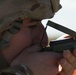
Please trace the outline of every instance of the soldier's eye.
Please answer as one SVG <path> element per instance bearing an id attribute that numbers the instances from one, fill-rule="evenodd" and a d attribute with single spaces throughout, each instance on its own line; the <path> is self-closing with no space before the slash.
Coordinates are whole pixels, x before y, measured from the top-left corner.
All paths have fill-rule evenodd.
<path id="1" fill-rule="evenodd" d="M 40 4 L 38 3 L 36 4 L 34 4 L 31 8 L 30 10 L 33 11 L 39 7 L 40 7 Z"/>

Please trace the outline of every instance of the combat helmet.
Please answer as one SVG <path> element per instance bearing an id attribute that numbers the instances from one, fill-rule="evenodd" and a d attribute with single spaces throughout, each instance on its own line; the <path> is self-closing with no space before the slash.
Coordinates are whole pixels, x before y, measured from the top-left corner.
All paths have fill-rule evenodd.
<path id="1" fill-rule="evenodd" d="M 11 22 L 12 24 L 15 20 L 19 19 L 30 18 L 41 20 L 41 19 L 52 18 L 57 11 L 61 8 L 60 1 L 61 0 L 0 0 L 0 32 L 4 32 L 2 31 L 7 30 L 12 27 L 12 25 Z"/>

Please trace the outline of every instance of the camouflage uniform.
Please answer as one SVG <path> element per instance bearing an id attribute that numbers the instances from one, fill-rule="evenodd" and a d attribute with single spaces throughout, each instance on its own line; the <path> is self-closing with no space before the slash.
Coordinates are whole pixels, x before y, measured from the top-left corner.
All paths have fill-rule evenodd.
<path id="1" fill-rule="evenodd" d="M 15 65 L 17 66 L 12 66 L 1 71 L 0 74 L 1 75 L 34 75 L 32 71 L 25 65 Z"/>
<path id="2" fill-rule="evenodd" d="M 61 1 L 59 0 L 0 0 L 0 32 L 1 32 L 8 29 L 12 27 L 12 25 L 9 25 L 12 23 L 16 20 L 20 18 L 21 19 L 27 18 L 40 19 L 44 19 L 53 17 L 54 15 L 60 8 L 61 7 L 59 3 Z"/>
<path id="3" fill-rule="evenodd" d="M 61 7 L 60 2 L 60 0 L 0 0 L 0 33 L 3 32 L 5 33 L 3 34 L 1 39 L 0 42 L 0 50 L 2 47 L 2 49 L 9 46 L 9 42 L 11 38 L 13 35 L 14 34 L 20 30 L 22 24 L 22 20 L 25 18 L 30 18 L 40 20 L 50 18 L 52 18 L 55 14 Z M 5 62 L 2 60 L 0 60 L 0 63 Z M 1 58 L 3 58 L 2 54 L 0 57 Z"/>

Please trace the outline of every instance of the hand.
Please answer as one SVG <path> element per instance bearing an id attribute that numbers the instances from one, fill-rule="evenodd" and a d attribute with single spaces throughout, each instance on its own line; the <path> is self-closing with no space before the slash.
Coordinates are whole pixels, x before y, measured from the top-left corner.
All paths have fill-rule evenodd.
<path id="1" fill-rule="evenodd" d="M 19 32 L 14 35 L 13 36 L 10 43 L 11 45 L 12 46 L 16 48 L 17 50 L 18 48 L 22 50 L 23 49 L 31 45 L 32 43 L 32 29 L 31 29 L 27 26 L 32 25 L 36 22 L 32 22 L 31 24 L 30 20 L 32 19 L 27 18 L 23 23 L 23 24 Z M 27 40 L 26 41 L 26 39 L 27 39 Z"/>
<path id="2" fill-rule="evenodd" d="M 46 46 L 48 45 L 48 37 L 43 25 L 42 25 L 41 21 L 39 21 L 36 26 L 37 27 L 34 27 L 32 32 L 33 38 L 33 44 L 36 44 L 37 43 L 45 47 Z"/>
<path id="3" fill-rule="evenodd" d="M 62 67 L 62 71 L 60 72 L 61 73 L 57 75 L 73 75 L 74 71 L 76 68 L 76 48 L 73 52 L 72 54 L 69 50 L 68 50 L 63 53 L 63 56 L 64 58 L 60 60 L 60 63 Z"/>
<path id="4" fill-rule="evenodd" d="M 28 19 L 24 19 L 23 24 L 23 28 L 28 27 L 26 26 L 31 27 L 32 27 L 32 28 L 32 32 L 31 30 L 32 34 L 33 40 L 32 38 L 33 44 L 37 44 L 36 43 L 43 45 L 41 46 L 47 46 L 48 42 L 48 38 L 45 30 L 44 31 L 44 27 L 41 22 L 42 21 L 37 20 L 39 21 L 31 19 L 27 18 Z M 44 38 L 43 35 L 43 33 L 44 34 Z M 33 27 L 31 26 L 35 26 Z M 42 39 L 42 43 L 41 41 Z M 44 33 L 44 32 L 45 32 L 46 33 Z M 43 37 L 43 40 L 42 38 Z"/>
<path id="5" fill-rule="evenodd" d="M 32 43 L 32 32 L 30 28 L 28 27 L 24 27 L 24 26 L 23 24 L 21 30 L 17 33 L 12 36 L 14 37 L 12 37 L 10 42 L 10 46 L 4 50 L 2 50 L 2 53 L 5 58 L 9 64 L 10 63 L 23 49 L 31 45 Z M 25 22 L 29 24 L 29 20 L 25 20 L 27 21 Z M 31 24 L 31 23 L 30 22 L 30 24 Z"/>
<path id="6" fill-rule="evenodd" d="M 11 42 L 10 41 L 11 46 L 16 47 L 16 49 L 20 48 L 18 49 L 23 49 L 31 45 L 32 44 L 36 43 L 40 43 L 41 40 L 43 35 L 44 29 L 43 24 L 42 26 L 41 21 L 35 21 L 29 18 L 26 18 L 23 22 L 23 24 L 21 30 L 13 36 Z M 46 32 L 45 31 L 45 35 L 42 43 L 44 43 L 44 45 L 47 45 L 48 44 L 48 40 Z M 35 27 L 31 28 L 30 27 L 34 25 L 37 25 Z M 26 41 L 26 39 L 27 39 L 27 40 Z"/>
<path id="7" fill-rule="evenodd" d="M 76 69 L 76 50 L 72 51 L 74 52 L 72 53 L 68 50 L 66 51 L 64 51 L 63 55 L 64 59 L 63 57 L 60 61 L 61 67 L 62 65 L 62 70 L 58 75 L 75 75 L 76 72 L 73 71 Z M 62 39 L 69 38 L 73 38 L 75 41 L 75 38 L 71 36 L 66 34 L 66 35 L 61 36 L 59 39 L 59 40 Z M 73 73 L 74 73 L 75 74 L 73 74 Z"/>
<path id="8" fill-rule="evenodd" d="M 24 64 L 28 66 L 34 73 L 34 75 L 57 75 L 58 71 L 58 64 L 57 64 L 60 58 L 60 55 L 58 53 L 48 52 L 38 52 L 41 48 L 41 47 L 37 45 L 34 45 L 24 50 L 11 64 L 11 65 Z"/>
<path id="9" fill-rule="evenodd" d="M 44 28 L 40 21 L 38 21 L 38 25 L 33 28 L 34 29 L 27 27 L 29 26 L 27 26 L 24 24 L 31 25 L 35 23 L 33 20 L 33 22 L 31 21 L 32 22 L 31 24 L 29 19 L 27 19 L 22 26 L 21 30 L 13 36 L 10 42 L 10 45 L 7 49 L 3 50 L 2 51 L 3 54 L 7 61 L 10 62 L 23 50 L 25 49 L 23 48 L 26 48 L 32 45 L 33 44 L 38 43 L 36 44 L 40 44 L 40 42 L 42 38 L 44 30 Z M 45 47 L 48 43 L 47 39 L 48 41 L 48 39 L 46 34 L 46 32 L 43 40 L 42 43 Z"/>

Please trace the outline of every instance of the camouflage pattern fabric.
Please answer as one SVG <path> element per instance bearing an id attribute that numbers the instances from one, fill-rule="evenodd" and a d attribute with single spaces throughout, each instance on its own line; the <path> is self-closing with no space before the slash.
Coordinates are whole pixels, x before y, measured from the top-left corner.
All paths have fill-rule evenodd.
<path id="1" fill-rule="evenodd" d="M 0 71 L 3 69 L 8 67 L 9 65 L 4 57 L 1 53 L 1 50 L 3 50 L 8 47 L 9 47 L 9 43 L 13 35 L 13 34 L 17 33 L 20 29 L 22 25 L 22 21 L 18 20 L 12 23 L 13 25 L 13 27 L 5 31 L 2 36 L 0 40 Z"/>
<path id="2" fill-rule="evenodd" d="M 57 12 L 60 8 L 60 3 L 59 5 L 60 1 L 61 0 L 0 0 L 0 11 L 1 9 L 0 14 L 0 32 L 1 32 L 5 31 L 0 41 L 0 50 L 2 47 L 2 49 L 7 47 L 9 46 L 9 42 L 11 39 L 13 35 L 14 34 L 20 30 L 22 23 L 20 23 L 24 18 L 28 18 L 29 17 L 35 19 L 43 19 L 53 17 L 56 11 Z M 20 19 L 18 22 L 17 19 Z"/>
<path id="3" fill-rule="evenodd" d="M 12 37 L 15 33 L 19 32 L 20 29 L 22 25 L 22 20 L 16 20 L 16 21 L 12 23 L 12 28 L 9 29 L 4 32 L 0 40 L 0 49 L 2 50 L 8 47 L 9 47 L 9 43 Z"/>
<path id="4" fill-rule="evenodd" d="M 38 19 L 39 20 L 48 18 L 52 18 L 56 12 L 60 9 L 61 5 L 60 7 L 60 0 L 0 0 L 0 32 L 2 32 L 6 30 L 7 30 L 12 27 L 12 24 L 10 23 L 12 23 L 16 20 L 20 18 L 20 19 L 29 18 Z"/>
<path id="5" fill-rule="evenodd" d="M 28 66 L 24 65 L 15 65 L 17 66 L 12 66 L 1 71 L 0 74 L 1 75 L 7 75 L 5 74 L 14 75 L 34 75 L 32 71 L 30 70 Z"/>

